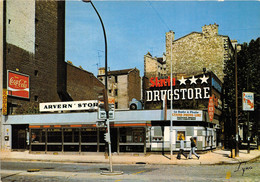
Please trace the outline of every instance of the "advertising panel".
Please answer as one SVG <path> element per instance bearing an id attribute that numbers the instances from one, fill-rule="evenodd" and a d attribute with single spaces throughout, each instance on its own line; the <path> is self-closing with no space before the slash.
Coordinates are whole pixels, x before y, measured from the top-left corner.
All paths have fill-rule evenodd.
<path id="1" fill-rule="evenodd" d="M 23 98 L 29 99 L 30 98 L 29 89 L 30 88 L 29 81 L 29 75 L 27 75 L 12 71 L 8 70 L 7 83 L 7 87 L 8 94 L 9 96 L 13 96 Z"/>
<path id="2" fill-rule="evenodd" d="M 214 117 L 214 114 L 215 108 L 213 99 L 214 95 L 213 96 L 209 98 L 208 108 L 208 112 L 210 121 L 213 121 Z"/>
<path id="3" fill-rule="evenodd" d="M 254 111 L 254 93 L 250 92 L 243 92 L 242 97 L 243 101 L 242 99 L 243 105 L 243 111 Z"/>
<path id="4" fill-rule="evenodd" d="M 3 115 L 7 115 L 7 90 L 5 89 L 3 89 L 3 93 L 2 106 L 2 113 Z"/>
<path id="5" fill-rule="evenodd" d="M 200 110 L 173 110 L 172 117 L 173 115 L 173 120 L 180 121 L 202 121 L 202 111 Z"/>

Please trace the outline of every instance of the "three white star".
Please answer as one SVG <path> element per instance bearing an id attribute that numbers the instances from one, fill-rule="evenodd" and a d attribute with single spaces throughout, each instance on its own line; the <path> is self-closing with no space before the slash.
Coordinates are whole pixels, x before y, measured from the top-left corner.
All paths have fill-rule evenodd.
<path id="1" fill-rule="evenodd" d="M 209 77 L 206 77 L 204 74 L 203 77 L 199 79 L 202 81 L 201 84 L 205 82 L 205 83 L 209 83 L 207 81 Z"/>
<path id="2" fill-rule="evenodd" d="M 185 83 L 187 79 L 184 79 L 183 75 L 182 77 L 183 78 L 178 81 L 180 81 L 180 85 L 184 84 L 185 85 L 187 84 Z"/>

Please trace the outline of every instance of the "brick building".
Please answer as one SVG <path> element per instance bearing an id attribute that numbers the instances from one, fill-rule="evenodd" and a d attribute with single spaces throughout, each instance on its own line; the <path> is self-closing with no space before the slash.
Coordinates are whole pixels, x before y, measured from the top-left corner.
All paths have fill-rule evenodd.
<path id="1" fill-rule="evenodd" d="M 17 122 L 9 124 L 3 122 L 2 110 L 7 110 L 3 115 L 30 114 L 35 114 L 39 113 L 39 103 L 48 102 L 53 102 L 85 100 L 93 100 L 98 98 L 97 90 L 101 90 L 104 86 L 93 74 L 64 61 L 65 57 L 65 1 L 50 0 L 46 1 L 36 0 L 19 1 L 15 0 L 1 1 L 0 7 L 1 25 L 0 40 L 4 40 L 0 46 L 1 50 L 0 64 L 1 74 L 0 91 L 1 103 L 0 107 L 1 111 L 0 123 L 1 127 L 1 140 L 5 134 L 10 139 L 1 142 L 1 146 L 5 146 L 5 148 L 20 149 L 25 149 L 28 147 L 29 129 L 30 121 L 19 125 Z M 3 93 L 7 93 L 6 105 L 2 107 Z M 22 90 L 22 94 L 18 93 Z"/>
<path id="2" fill-rule="evenodd" d="M 134 98 L 138 100 L 142 99 L 141 98 L 141 83 L 140 72 L 138 69 L 134 68 L 132 69 L 118 70 L 112 71 L 108 71 L 108 91 L 109 97 L 114 97 L 115 99 L 115 109 L 129 109 L 129 102 Z M 98 79 L 104 83 L 105 81 L 105 72 L 104 68 L 100 68 L 98 74 Z"/>

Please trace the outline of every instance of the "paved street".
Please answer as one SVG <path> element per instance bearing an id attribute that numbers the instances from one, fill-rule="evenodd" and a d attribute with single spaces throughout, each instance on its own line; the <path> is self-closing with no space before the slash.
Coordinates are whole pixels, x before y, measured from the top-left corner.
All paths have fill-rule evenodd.
<path id="1" fill-rule="evenodd" d="M 131 165 L 113 165 L 113 171 L 123 171 L 124 175 L 117 175 L 109 176 L 100 174 L 101 171 L 107 171 L 110 165 L 106 164 L 73 163 L 35 162 L 1 161 L 1 178 L 3 182 L 16 181 L 89 181 L 260 181 L 260 160 L 259 158 L 250 162 L 238 164 L 218 165 L 147 165 L 143 164 Z M 27 172 L 28 169 L 38 169 L 41 171 L 35 172 Z"/>

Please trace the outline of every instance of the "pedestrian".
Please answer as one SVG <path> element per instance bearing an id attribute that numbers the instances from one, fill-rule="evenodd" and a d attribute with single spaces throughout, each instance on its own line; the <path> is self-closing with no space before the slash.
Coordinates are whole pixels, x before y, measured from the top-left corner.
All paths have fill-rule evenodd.
<path id="1" fill-rule="evenodd" d="M 197 155 L 195 151 L 196 145 L 193 137 L 190 138 L 191 144 L 191 149 L 189 155 L 189 159 L 192 159 L 192 152 L 199 160 L 200 156 L 198 155 Z"/>
<path id="2" fill-rule="evenodd" d="M 179 137 L 180 143 L 180 151 L 178 152 L 177 159 L 181 160 L 179 159 L 181 159 L 181 155 L 183 155 L 187 160 L 187 156 L 184 152 L 184 142 L 182 136 L 182 135 L 181 133 Z"/>

